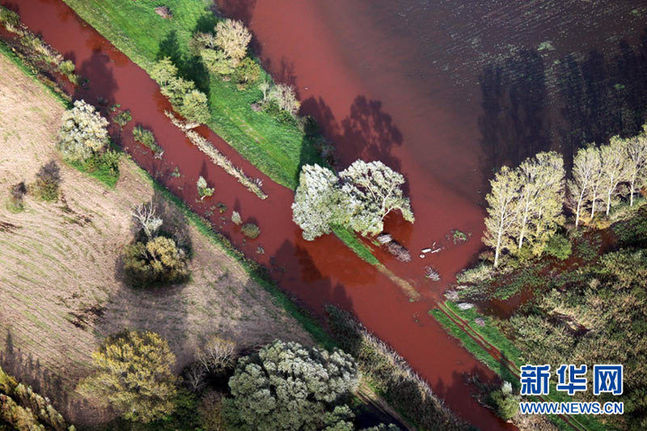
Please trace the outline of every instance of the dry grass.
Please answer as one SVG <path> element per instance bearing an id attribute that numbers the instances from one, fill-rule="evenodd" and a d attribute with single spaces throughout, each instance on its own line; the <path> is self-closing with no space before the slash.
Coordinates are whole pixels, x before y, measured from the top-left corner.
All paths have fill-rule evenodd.
<path id="1" fill-rule="evenodd" d="M 72 392 L 79 378 L 88 374 L 90 355 L 105 336 L 125 328 L 154 330 L 167 338 L 178 359 L 178 369 L 193 359 L 197 346 L 205 336 L 215 333 L 233 340 L 241 347 L 251 347 L 279 338 L 311 344 L 310 338 L 292 318 L 272 302 L 270 295 L 251 280 L 240 264 L 190 226 L 186 227 L 193 250 L 192 279 L 185 285 L 154 291 L 135 291 L 121 284 L 117 262 L 121 248 L 132 240 L 130 211 L 132 207 L 153 197 L 153 189 L 131 161 L 122 159 L 120 179 L 115 189 L 110 191 L 97 181 L 63 164 L 55 152 L 54 141 L 63 107 L 44 90 L 5 58 L 0 56 L 0 150 L 0 226 L 9 226 L 0 230 L 0 350 L 7 371 L 34 385 L 35 389 L 50 397 L 72 422 L 91 423 L 106 420 L 107 414 L 78 399 Z M 24 212 L 14 214 L 5 207 L 9 186 L 19 181 L 32 182 L 39 166 L 54 158 L 62 168 L 62 199 L 54 203 L 39 202 L 27 195 Z"/>

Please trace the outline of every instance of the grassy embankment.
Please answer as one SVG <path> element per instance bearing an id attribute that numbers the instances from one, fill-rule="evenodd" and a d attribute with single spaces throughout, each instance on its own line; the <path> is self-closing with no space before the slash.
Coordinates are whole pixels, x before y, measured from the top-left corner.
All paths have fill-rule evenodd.
<path id="1" fill-rule="evenodd" d="M 194 31 L 212 31 L 215 21 L 213 13 L 206 8 L 213 2 L 205 0 L 167 2 L 173 15 L 172 19 L 163 19 L 154 12 L 159 3 L 151 0 L 115 0 L 108 2 L 97 0 L 65 0 L 80 16 L 135 62 L 149 72 L 154 62 L 164 55 L 170 55 L 186 78 L 195 80 L 199 88 L 208 93 L 211 116 L 208 126 L 222 137 L 244 157 L 277 182 L 292 189 L 296 188 L 301 164 L 320 160 L 310 140 L 296 125 L 280 123 L 270 113 L 252 111 L 251 104 L 262 99 L 262 92 L 255 86 L 245 89 L 238 89 L 235 83 L 204 75 L 196 76 L 195 59 L 189 51 L 189 42 Z M 272 80 L 264 71 L 261 79 Z"/>

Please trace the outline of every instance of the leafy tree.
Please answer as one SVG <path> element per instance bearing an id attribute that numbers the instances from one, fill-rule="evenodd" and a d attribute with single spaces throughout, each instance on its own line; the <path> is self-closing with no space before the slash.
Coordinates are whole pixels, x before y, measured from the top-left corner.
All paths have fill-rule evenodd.
<path id="1" fill-rule="evenodd" d="M 593 203 L 596 199 L 597 189 L 599 186 L 601 161 L 599 150 L 592 146 L 579 149 L 574 159 L 572 171 L 572 179 L 568 183 L 568 187 L 571 206 L 575 213 L 575 227 L 578 227 L 582 211 L 590 198 Z"/>
<path id="2" fill-rule="evenodd" d="M 141 242 L 136 242 L 125 247 L 124 254 L 122 258 L 125 272 L 127 278 L 133 286 L 140 287 L 156 284 L 183 282 L 188 275 L 187 256 L 183 249 L 177 246 L 174 240 L 170 238 L 160 236 L 152 239 L 145 243 Z"/>
<path id="3" fill-rule="evenodd" d="M 195 83 L 177 76 L 178 70 L 169 58 L 165 57 L 157 62 L 153 67 L 151 71 L 151 76 L 160 86 L 162 94 L 169 98 L 170 102 L 175 108 L 181 114 L 189 121 L 197 124 L 191 125 L 194 127 L 208 121 L 210 117 L 206 95 L 195 88 Z"/>
<path id="4" fill-rule="evenodd" d="M 214 44 L 223 51 L 226 56 L 230 59 L 232 66 L 236 67 L 241 60 L 245 57 L 248 45 L 251 40 L 251 34 L 241 21 L 226 19 L 217 23 L 215 27 L 216 36 L 215 34 Z"/>
<path id="5" fill-rule="evenodd" d="M 488 204 L 487 211 L 488 215 L 485 220 L 486 231 L 483 238 L 483 243 L 495 249 L 495 253 L 494 266 L 497 268 L 501 251 L 505 249 L 510 249 L 513 243 L 510 239 L 510 235 L 517 219 L 518 215 L 518 203 L 520 184 L 519 176 L 517 172 L 504 165 L 490 182 L 491 186 L 491 192 L 485 197 Z"/>
<path id="6" fill-rule="evenodd" d="M 535 225 L 534 233 L 536 238 L 544 236 L 547 230 L 551 234 L 550 228 L 556 224 L 562 212 L 564 171 L 562 157 L 554 152 L 543 152 L 522 162 L 518 169 L 518 179 L 520 184 L 518 220 L 516 225 L 517 237 L 517 248 L 521 250 L 524 240 L 528 235 L 529 225 Z"/>
<path id="7" fill-rule="evenodd" d="M 9 208 L 14 212 L 21 212 L 24 208 L 24 196 L 27 192 L 27 188 L 24 182 L 19 183 L 15 184 L 10 187 L 10 193 Z"/>
<path id="8" fill-rule="evenodd" d="M 94 395 L 104 399 L 124 418 L 131 421 L 147 423 L 163 418 L 171 414 L 174 409 L 173 400 L 177 393 L 176 384 L 177 379 L 171 369 L 176 360 L 166 341 L 153 332 L 126 331 L 107 338 L 97 352 L 93 353 L 93 361 L 96 372 L 81 383 L 80 391 L 89 395 Z"/>
<path id="9" fill-rule="evenodd" d="M 518 395 L 513 395 L 512 386 L 509 382 L 504 382 L 501 388 L 491 393 L 490 398 L 491 402 L 495 408 L 498 415 L 506 421 L 511 419 L 518 413 L 520 398 Z"/>
<path id="10" fill-rule="evenodd" d="M 624 140 L 624 146 L 627 180 L 630 186 L 630 206 L 633 206 L 635 190 L 643 187 L 647 178 L 647 124 L 645 124 L 641 133 L 635 137 Z"/>
<path id="11" fill-rule="evenodd" d="M 235 80 L 241 85 L 245 85 L 256 82 L 259 78 L 261 73 L 261 68 L 255 61 L 248 57 L 246 57 L 240 62 L 235 71 L 234 76 Z"/>
<path id="12" fill-rule="evenodd" d="M 233 74 L 237 69 L 223 51 L 213 49 L 205 48 L 200 50 L 200 55 L 207 69 L 211 72 L 220 75 L 225 76 Z"/>
<path id="13" fill-rule="evenodd" d="M 310 241 L 322 235 L 330 233 L 332 224 L 342 224 L 339 216 L 340 210 L 346 206 L 341 203 L 343 197 L 338 190 L 338 179 L 334 172 L 324 167 L 317 165 L 304 165 L 301 171 L 299 183 L 292 206 L 294 222 L 301 227 L 303 238 Z"/>
<path id="14" fill-rule="evenodd" d="M 342 185 L 341 192 L 350 198 L 350 207 L 349 226 L 354 230 L 363 234 L 361 235 L 380 233 L 383 229 L 383 218 L 393 210 L 400 210 L 404 219 L 410 222 L 414 222 L 414 216 L 410 206 L 409 199 L 405 197 L 401 188 L 405 181 L 404 177 L 399 173 L 391 169 L 380 161 L 368 162 L 357 160 L 346 169 L 339 174 Z"/>
<path id="15" fill-rule="evenodd" d="M 207 122 L 211 117 L 208 106 L 206 95 L 200 91 L 194 89 L 187 93 L 183 96 L 182 103 L 178 108 L 178 112 L 191 122 L 196 123 L 196 126 Z"/>
<path id="16" fill-rule="evenodd" d="M 260 229 L 257 224 L 251 223 L 245 223 L 241 228 L 241 232 L 247 237 L 251 239 L 253 239 L 257 238 L 260 234 Z"/>
<path id="17" fill-rule="evenodd" d="M 605 215 L 609 215 L 612 200 L 617 194 L 619 184 L 624 180 L 626 175 L 625 160 L 625 155 L 622 140 L 616 136 L 611 138 L 610 143 L 601 147 L 600 148 L 602 179 L 602 188 L 606 195 L 606 210 Z"/>
<path id="18" fill-rule="evenodd" d="M 86 161 L 96 155 L 100 154 L 106 147 L 109 140 L 107 128 L 108 121 L 97 112 L 93 106 L 82 100 L 76 100 L 72 108 L 64 112 L 58 140 L 58 148 L 66 159 L 74 161 Z"/>
<path id="19" fill-rule="evenodd" d="M 232 397 L 224 401 L 224 413 L 229 422 L 243 430 L 313 430 L 317 429 L 334 430 L 352 429 L 352 413 L 345 402 L 356 387 L 358 378 L 356 366 L 351 356 L 341 351 L 337 350 L 332 353 L 316 348 L 307 348 L 293 342 L 276 341 L 264 347 L 258 353 L 239 359 L 235 372 L 229 381 Z"/>

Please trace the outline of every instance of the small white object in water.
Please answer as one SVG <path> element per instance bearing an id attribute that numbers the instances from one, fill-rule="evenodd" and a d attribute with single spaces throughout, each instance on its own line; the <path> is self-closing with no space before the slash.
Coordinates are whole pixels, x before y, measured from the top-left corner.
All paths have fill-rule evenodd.
<path id="1" fill-rule="evenodd" d="M 431 252 L 433 250 L 430 248 L 424 248 L 426 249 L 422 249 L 421 252 L 422 253 L 424 254 L 427 253 Z"/>

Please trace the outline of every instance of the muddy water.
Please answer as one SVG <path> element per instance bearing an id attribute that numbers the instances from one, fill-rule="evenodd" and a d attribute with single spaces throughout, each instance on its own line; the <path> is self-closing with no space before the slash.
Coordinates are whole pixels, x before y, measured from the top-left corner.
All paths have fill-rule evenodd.
<path id="1" fill-rule="evenodd" d="M 203 156 L 162 114 L 169 104 L 145 73 L 114 48 L 58 0 L 23 0 L 15 4 L 27 25 L 74 62 L 89 84 L 74 95 L 105 107 L 116 103 L 131 111 L 135 123 L 152 129 L 165 152 L 162 160 L 153 159 L 149 151 L 130 140 L 130 124 L 122 134 L 123 144 L 132 157 L 198 212 L 206 216 L 246 254 L 267 266 L 281 286 L 318 314 L 325 303 L 333 302 L 355 313 L 365 325 L 402 354 L 456 413 L 483 429 L 498 429 L 506 426 L 470 397 L 470 388 L 463 384 L 463 373 L 477 372 L 487 378 L 493 377 L 437 325 L 426 313 L 458 269 L 465 266 L 478 250 L 483 213 L 479 205 L 482 179 L 478 129 L 474 123 L 480 112 L 478 84 L 447 71 L 455 69 L 468 76 L 473 67 L 448 69 L 442 62 L 425 72 L 416 69 L 416 49 L 406 28 L 379 25 L 395 13 L 386 7 L 371 9 L 368 2 L 343 3 L 307 2 L 282 3 L 280 8 L 274 2 L 238 3 L 235 13 L 249 21 L 259 40 L 262 57 L 280 79 L 295 82 L 304 101 L 304 110 L 317 116 L 327 133 L 337 144 L 342 166 L 357 157 L 383 160 L 407 175 L 417 222 L 412 226 L 390 216 L 387 225 L 396 238 L 411 249 L 415 261 L 405 265 L 380 252 L 379 257 L 400 276 L 410 281 L 424 298 L 412 304 L 396 285 L 359 259 L 334 237 L 325 237 L 313 242 L 302 241 L 298 227 L 291 220 L 292 192 L 276 184 L 255 169 L 215 135 L 204 128 L 198 130 L 251 176 L 261 178 L 269 198 L 262 202 Z M 258 223 L 263 234 L 255 241 L 244 240 L 238 228 L 228 221 L 231 209 L 239 210 L 244 220 Z M 195 182 L 201 174 L 216 188 L 214 197 L 199 202 Z M 447 236 L 452 228 L 473 234 L 467 244 L 455 244 Z M 416 252 L 435 243 L 444 247 L 443 252 L 419 260 Z M 444 280 L 433 284 L 422 277 L 425 265 L 432 265 Z M 221 217 L 214 204 L 224 202 L 230 210 Z M 433 66 L 438 60 L 426 53 L 422 58 Z M 177 179 L 169 174 L 177 167 L 182 175 Z M 440 28 L 428 34 L 444 34 Z M 420 16 L 415 9 L 409 16 Z M 265 253 L 256 253 L 260 245 Z"/>

